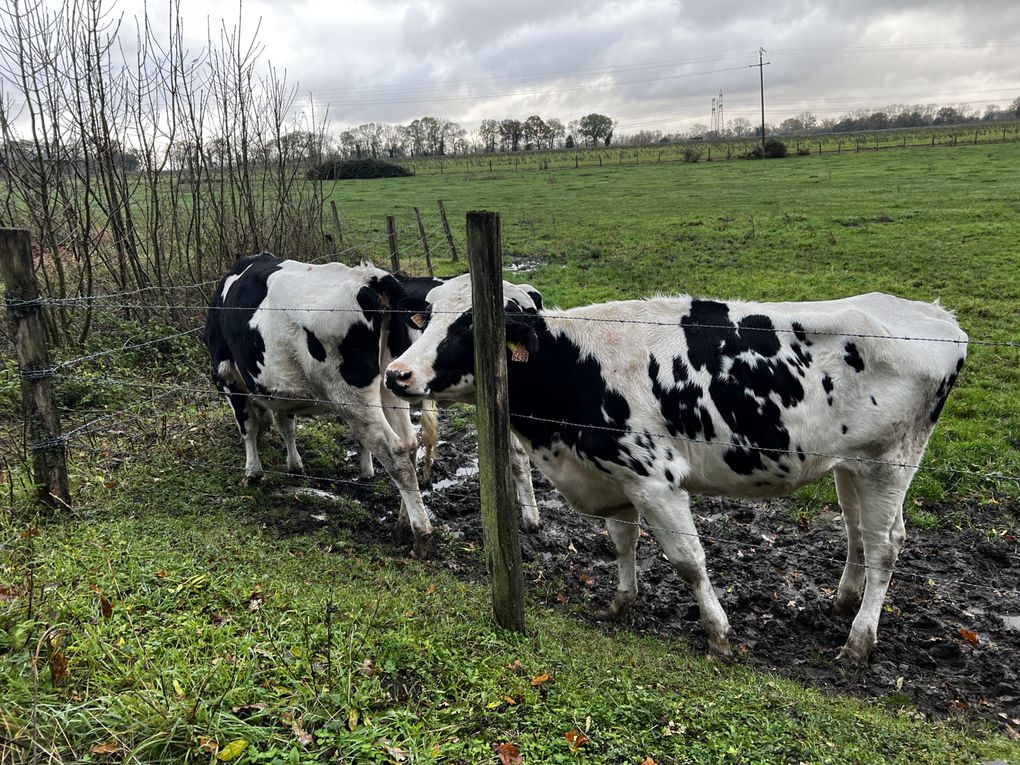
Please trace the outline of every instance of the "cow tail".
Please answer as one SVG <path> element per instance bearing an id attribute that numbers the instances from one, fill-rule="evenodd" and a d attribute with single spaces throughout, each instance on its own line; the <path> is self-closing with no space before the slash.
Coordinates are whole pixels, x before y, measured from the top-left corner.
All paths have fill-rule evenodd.
<path id="1" fill-rule="evenodd" d="M 424 445 L 423 480 L 427 482 L 430 478 L 431 470 L 438 442 L 438 418 L 437 405 L 434 400 L 426 398 L 422 403 L 422 410 L 421 425 Z"/>

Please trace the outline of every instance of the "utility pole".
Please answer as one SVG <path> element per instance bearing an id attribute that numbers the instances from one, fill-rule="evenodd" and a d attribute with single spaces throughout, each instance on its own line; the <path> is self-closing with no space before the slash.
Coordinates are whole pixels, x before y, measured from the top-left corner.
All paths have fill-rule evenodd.
<path id="1" fill-rule="evenodd" d="M 750 65 L 749 68 L 759 67 L 760 73 L 761 103 L 761 138 L 763 157 L 765 148 L 765 120 L 764 97 L 763 67 L 771 62 L 763 62 L 763 55 L 766 51 L 763 47 L 759 47 L 759 64 L 755 65 Z"/>

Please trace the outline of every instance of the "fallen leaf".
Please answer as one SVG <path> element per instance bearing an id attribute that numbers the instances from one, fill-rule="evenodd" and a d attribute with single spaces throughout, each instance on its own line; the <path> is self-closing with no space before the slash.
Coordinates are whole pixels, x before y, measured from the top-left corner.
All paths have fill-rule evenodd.
<path id="1" fill-rule="evenodd" d="M 100 602 L 100 614 L 104 619 L 108 619 L 112 616 L 113 608 L 113 603 L 106 597 L 104 593 L 99 592 Z"/>
<path id="2" fill-rule="evenodd" d="M 167 572 L 165 570 L 161 570 L 157 572 L 156 572 L 155 576 L 159 578 L 164 578 L 167 576 Z"/>
<path id="3" fill-rule="evenodd" d="M 361 673 L 366 677 L 370 677 L 374 675 L 375 671 L 375 666 L 373 660 L 367 657 L 362 663 L 361 668 Z"/>
<path id="4" fill-rule="evenodd" d="M 19 594 L 15 589 L 4 586 L 0 586 L 0 600 L 11 600 L 18 596 Z"/>
<path id="5" fill-rule="evenodd" d="M 349 710 L 348 717 L 347 726 L 350 731 L 354 731 L 357 727 L 359 722 L 360 716 L 357 708 L 353 707 Z"/>
<path id="6" fill-rule="evenodd" d="M 516 672 L 520 672 L 524 669 L 523 665 L 519 659 L 515 659 L 511 664 L 506 665 L 506 668 Z"/>
<path id="7" fill-rule="evenodd" d="M 225 746 L 216 754 L 216 758 L 221 761 L 229 761 L 239 756 L 247 746 L 248 742 L 243 739 L 236 739 Z"/>
<path id="8" fill-rule="evenodd" d="M 575 753 L 580 747 L 589 742 L 589 738 L 575 728 L 565 733 L 564 737 L 568 742 L 571 752 Z"/>
<path id="9" fill-rule="evenodd" d="M 975 632 L 962 626 L 958 631 L 959 635 L 965 640 L 976 646 L 980 644 L 980 640 Z"/>
<path id="10" fill-rule="evenodd" d="M 108 742 L 92 747 L 90 750 L 91 753 L 101 755 L 111 755 L 119 753 L 124 750 L 117 744 L 112 742 Z"/>
<path id="11" fill-rule="evenodd" d="M 531 686 L 538 686 L 542 684 L 551 680 L 551 675 L 547 674 L 542 674 L 531 678 Z"/>
<path id="12" fill-rule="evenodd" d="M 512 706 L 517 704 L 517 702 L 512 696 L 508 695 L 503 695 L 503 699 L 507 704 Z"/>
<path id="13" fill-rule="evenodd" d="M 198 737 L 197 742 L 200 748 L 204 751 L 210 754 L 215 754 L 218 750 L 218 743 L 215 739 L 206 737 Z"/>
<path id="14" fill-rule="evenodd" d="M 54 685 L 60 685 L 67 677 L 69 673 L 68 663 L 65 654 L 59 648 L 51 649 L 50 659 L 51 679 Z"/>
<path id="15" fill-rule="evenodd" d="M 591 586 L 594 584 L 594 580 L 590 575 L 586 574 L 580 574 L 579 578 L 585 585 Z"/>
<path id="16" fill-rule="evenodd" d="M 300 744 L 304 746 L 311 746 L 314 742 L 313 736 L 301 726 L 300 721 L 294 720 L 291 725 L 292 731 Z"/>
<path id="17" fill-rule="evenodd" d="M 508 742 L 497 745 L 493 745 L 498 756 L 501 765 L 520 765 L 523 761 L 518 749 L 514 744 Z"/>
<path id="18" fill-rule="evenodd" d="M 641 761 L 640 765 L 656 765 L 655 761 L 650 755 Z"/>
<path id="19" fill-rule="evenodd" d="M 430 595 L 434 594 L 437 590 L 437 588 L 435 584 L 429 584 L 425 592 L 426 595 Z"/>
<path id="20" fill-rule="evenodd" d="M 408 753 L 400 748 L 395 746 L 383 745 L 383 748 L 386 752 L 395 762 L 400 763 L 406 762 L 408 758 Z"/>

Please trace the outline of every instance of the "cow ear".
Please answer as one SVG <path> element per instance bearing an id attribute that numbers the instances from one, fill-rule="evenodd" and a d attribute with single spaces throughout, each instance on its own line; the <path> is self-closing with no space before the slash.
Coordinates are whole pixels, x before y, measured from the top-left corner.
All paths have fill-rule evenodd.
<path id="1" fill-rule="evenodd" d="M 396 307 L 405 297 L 405 292 L 403 287 L 398 280 L 391 275 L 387 275 L 379 278 L 373 278 L 370 286 L 379 294 L 383 307 L 390 309 Z"/>
<path id="2" fill-rule="evenodd" d="M 518 284 L 517 286 L 525 292 L 533 302 L 537 310 L 541 311 L 543 307 L 543 303 L 541 293 L 536 288 L 529 284 Z M 534 312 L 529 309 L 524 309 L 529 313 Z"/>
<path id="3" fill-rule="evenodd" d="M 404 297 L 398 305 L 397 309 L 401 314 L 406 324 L 412 329 L 422 331 L 427 327 L 430 313 L 430 304 L 421 298 L 413 297 Z"/>
<path id="4" fill-rule="evenodd" d="M 529 315 L 515 314 L 508 317 L 506 328 L 506 340 L 508 349 L 511 354 L 511 360 L 515 362 L 527 362 L 539 351 L 539 340 Z"/>

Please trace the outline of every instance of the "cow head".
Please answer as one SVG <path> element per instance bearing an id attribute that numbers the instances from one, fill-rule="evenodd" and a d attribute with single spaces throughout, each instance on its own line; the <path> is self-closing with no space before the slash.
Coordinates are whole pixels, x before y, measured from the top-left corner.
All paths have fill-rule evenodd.
<path id="1" fill-rule="evenodd" d="M 415 400 L 426 396 L 441 400 L 473 402 L 475 389 L 473 331 L 470 275 L 464 275 L 450 280 L 430 291 L 424 300 L 417 298 L 405 298 L 398 307 L 412 328 L 421 331 L 421 337 L 389 365 L 386 372 L 386 386 L 398 396 Z M 508 363 L 524 363 L 539 350 L 534 326 L 541 303 L 541 296 L 532 286 L 504 283 Z"/>

